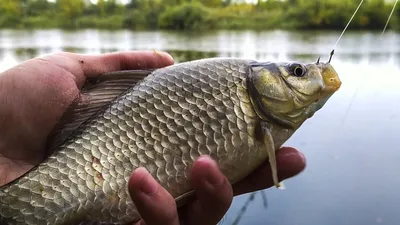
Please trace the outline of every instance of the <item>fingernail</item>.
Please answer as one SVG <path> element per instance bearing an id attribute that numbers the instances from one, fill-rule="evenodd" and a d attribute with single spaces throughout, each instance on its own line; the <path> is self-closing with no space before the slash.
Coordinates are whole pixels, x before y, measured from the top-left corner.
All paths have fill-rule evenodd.
<path id="1" fill-rule="evenodd" d="M 163 55 L 168 58 L 172 61 L 174 61 L 173 57 L 168 53 L 166 52 L 162 52 L 162 56 Z"/>
<path id="2" fill-rule="evenodd" d="M 296 150 L 286 149 L 285 150 L 279 157 L 279 168 L 280 174 L 282 178 L 282 179 L 286 179 L 295 175 L 296 175 L 305 169 L 306 165 L 306 159 L 303 153 L 300 152 Z"/>
<path id="3" fill-rule="evenodd" d="M 217 165 L 216 162 L 209 157 L 207 156 L 202 156 L 199 158 L 200 162 L 210 165 L 209 170 L 206 177 L 206 181 L 213 186 L 218 186 L 222 184 L 224 180 L 224 178 L 222 174 L 219 170 Z"/>
<path id="4" fill-rule="evenodd" d="M 158 184 L 147 170 L 143 168 L 138 168 L 136 171 L 142 170 L 144 174 L 142 179 L 141 182 L 141 191 L 147 195 L 152 195 L 157 192 L 159 186 Z"/>
<path id="5" fill-rule="evenodd" d="M 303 153 L 299 152 L 289 152 L 285 154 L 284 155 L 286 159 L 285 161 L 289 162 L 287 163 L 295 164 L 295 163 L 299 164 L 299 162 L 302 162 L 304 164 L 306 163 L 306 159 Z"/>

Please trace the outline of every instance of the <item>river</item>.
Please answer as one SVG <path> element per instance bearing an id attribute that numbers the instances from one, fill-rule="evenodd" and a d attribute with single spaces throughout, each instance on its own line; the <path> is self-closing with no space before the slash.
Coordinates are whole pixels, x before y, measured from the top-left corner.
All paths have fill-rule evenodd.
<path id="1" fill-rule="evenodd" d="M 307 168 L 299 175 L 285 182 L 286 190 L 279 190 L 273 188 L 263 191 L 266 197 L 266 203 L 261 192 L 236 197 L 222 224 L 311 225 L 347 225 L 400 224 L 400 54 L 400 33 L 388 32 L 381 37 L 379 32 L 348 31 L 337 46 L 332 63 L 341 77 L 343 84 L 339 92 L 332 97 L 323 109 L 314 115 L 286 144 L 300 149 L 307 157 Z M 330 52 L 340 33 L 335 31 L 308 31 L 298 32 L 274 31 L 224 31 L 204 33 L 149 32 L 83 30 L 77 31 L 44 30 L 0 30 L 0 72 L 18 63 L 33 57 L 58 51 L 67 51 L 93 53 L 138 49 L 153 49 L 169 51 L 178 62 L 206 57 L 232 57 L 251 58 L 259 60 L 292 60 L 313 62 L 321 55 L 322 62 L 327 60 Z M 254 196 L 242 213 L 242 206 Z"/>

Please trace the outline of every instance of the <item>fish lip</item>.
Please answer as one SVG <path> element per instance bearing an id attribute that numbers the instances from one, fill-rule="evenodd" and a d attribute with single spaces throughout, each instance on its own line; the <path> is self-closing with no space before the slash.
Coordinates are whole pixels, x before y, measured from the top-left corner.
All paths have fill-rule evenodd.
<path id="1" fill-rule="evenodd" d="M 324 87 L 322 92 L 325 93 L 332 94 L 339 90 L 342 84 L 342 82 L 339 77 L 337 73 L 334 69 L 332 65 L 329 63 L 320 63 L 316 66 L 319 66 L 323 80 L 324 84 Z"/>
<path id="2" fill-rule="evenodd" d="M 325 86 L 323 90 L 323 92 L 328 93 L 332 93 L 332 94 L 338 91 L 340 88 L 342 84 L 340 80 L 339 81 L 335 81 L 333 84 L 329 83 L 326 83 L 325 81 Z"/>

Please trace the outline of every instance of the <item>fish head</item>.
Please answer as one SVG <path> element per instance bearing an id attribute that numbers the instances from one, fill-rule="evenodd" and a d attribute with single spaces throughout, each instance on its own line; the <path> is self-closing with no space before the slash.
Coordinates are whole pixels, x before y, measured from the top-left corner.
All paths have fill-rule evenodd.
<path id="1" fill-rule="evenodd" d="M 328 100 L 341 87 L 341 81 L 337 73 L 331 64 L 319 62 L 307 64 L 298 62 L 262 63 L 258 62 L 250 65 L 250 71 L 248 79 L 248 86 L 253 105 L 260 118 L 268 121 L 272 121 L 289 128 L 296 129 L 307 119 L 314 115 L 314 113 L 323 107 Z"/>

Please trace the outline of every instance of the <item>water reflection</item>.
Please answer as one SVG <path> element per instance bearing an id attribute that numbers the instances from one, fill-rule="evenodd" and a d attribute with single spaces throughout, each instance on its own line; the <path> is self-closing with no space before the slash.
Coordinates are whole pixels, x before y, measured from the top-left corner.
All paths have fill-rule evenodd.
<path id="1" fill-rule="evenodd" d="M 37 54 L 40 55 L 58 51 L 68 51 L 90 53 L 100 53 L 114 51 L 153 49 L 184 52 L 195 52 L 195 54 L 207 54 L 211 51 L 213 56 L 249 58 L 263 60 L 298 60 L 298 57 L 313 61 L 320 56 L 327 57 L 340 32 L 332 31 L 307 31 L 299 32 L 271 31 L 267 32 L 245 31 L 240 32 L 232 31 L 224 31 L 201 33 L 167 32 L 162 31 L 150 32 L 132 32 L 124 30 L 114 32 L 93 30 L 92 29 L 76 31 L 46 30 L 19 31 L 9 30 L 0 30 L 0 51 L 6 51 L 10 54 L 17 49 L 29 49 L 33 48 L 38 50 Z M 344 61 L 351 60 L 356 62 L 366 57 L 372 62 L 378 60 L 377 64 L 389 57 L 394 62 L 399 63 L 400 42 L 399 33 L 387 32 L 382 38 L 378 32 L 359 32 L 349 31 L 342 39 L 336 50 L 335 59 Z M 189 55 L 186 59 L 179 57 L 179 61 L 194 59 Z"/>
<path id="2" fill-rule="evenodd" d="M 18 57 L 19 59 L 26 60 L 35 57 L 38 55 L 38 49 L 34 48 L 16 48 L 14 52 L 17 58 Z"/>
<path id="3" fill-rule="evenodd" d="M 289 53 L 282 57 L 277 53 L 259 52 L 255 53 L 255 57 L 246 57 L 240 52 L 231 52 L 223 53 L 216 51 L 206 51 L 184 50 L 169 50 L 166 47 L 164 50 L 171 54 L 177 63 L 204 58 L 217 57 L 224 57 L 245 58 L 263 60 L 278 60 L 280 57 L 283 60 L 290 60 L 310 62 L 315 62 L 320 55 L 315 53 L 303 54 L 293 53 Z M 398 64 L 400 57 L 400 53 L 370 53 L 366 54 L 352 53 L 340 54 L 339 59 L 335 54 L 334 59 L 335 63 L 338 59 L 341 62 L 353 63 L 357 64 L 361 62 L 365 62 L 373 64 L 386 64 L 386 63 L 395 65 Z M 3 64 L 4 68 L 12 66 L 10 65 L 4 65 L 6 58 L 11 57 L 11 61 L 20 62 L 41 55 L 52 53 L 52 48 L 17 48 L 8 50 L 0 48 L 0 64 Z M 63 51 L 81 53 L 95 52 L 100 53 L 114 52 L 120 50 L 117 48 L 107 48 L 91 49 L 75 47 L 64 47 L 60 49 Z M 327 54 L 325 54 L 325 60 L 328 59 Z M 138 50 L 133 48 L 128 50 Z"/>
<path id="4" fill-rule="evenodd" d="M 398 211 L 400 182 L 399 170 L 400 154 L 399 139 L 400 129 L 400 110 L 397 106 L 400 100 L 400 34 L 388 31 L 382 38 L 378 32 L 358 32 L 352 31 L 345 34 L 338 47 L 332 63 L 340 76 L 343 84 L 339 92 L 332 97 L 325 107 L 303 126 L 286 144 L 301 148 L 308 160 L 308 166 L 302 174 L 285 182 L 287 190 L 280 191 L 273 188 L 263 192 L 268 194 L 268 211 L 264 207 L 265 199 L 258 193 L 244 195 L 235 198 L 232 206 L 222 224 L 257 224 L 304 225 L 314 224 L 335 225 L 351 225 L 398 224 L 400 220 Z M 177 62 L 213 57 L 237 57 L 263 60 L 291 60 L 315 62 L 320 55 L 325 62 L 328 58 L 329 53 L 339 34 L 335 31 L 315 31 L 293 32 L 276 31 L 264 32 L 242 31 L 225 31 L 202 33 L 144 32 L 117 31 L 113 32 L 90 30 L 67 32 L 56 30 L 17 31 L 0 30 L 0 71 L 34 56 L 59 51 L 90 53 L 144 49 L 166 50 L 171 53 Z"/>

